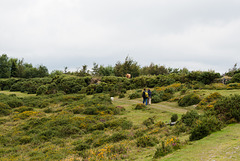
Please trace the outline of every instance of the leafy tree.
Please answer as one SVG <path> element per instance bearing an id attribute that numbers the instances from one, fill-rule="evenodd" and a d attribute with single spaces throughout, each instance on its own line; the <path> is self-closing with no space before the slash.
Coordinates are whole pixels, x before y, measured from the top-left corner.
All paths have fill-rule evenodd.
<path id="1" fill-rule="evenodd" d="M 11 77 L 17 77 L 18 75 L 17 76 L 18 72 L 17 59 L 10 59 L 11 65 Z"/>
<path id="2" fill-rule="evenodd" d="M 102 76 L 114 76 L 114 68 L 111 66 L 109 66 L 105 67 L 101 65 L 99 68 L 99 75 Z"/>
<path id="3" fill-rule="evenodd" d="M 234 68 L 228 69 L 230 70 L 226 73 L 224 73 L 228 76 L 232 77 L 234 74 L 239 73 L 240 73 L 240 68 L 237 68 L 237 63 L 235 63 L 233 67 Z"/>
<path id="4" fill-rule="evenodd" d="M 90 76 L 90 72 L 91 71 L 87 70 L 87 65 L 83 65 L 81 70 L 79 72 L 77 71 L 76 75 L 80 76 L 84 76 L 82 77 L 86 76 Z"/>
<path id="5" fill-rule="evenodd" d="M 99 70 L 98 63 L 97 65 L 94 61 L 92 71 L 92 75 L 97 76 L 99 75 Z"/>
<path id="6" fill-rule="evenodd" d="M 148 66 L 146 66 L 141 69 L 141 74 L 144 75 L 156 75 L 163 74 L 161 75 L 165 74 L 168 74 L 169 72 L 169 70 L 163 66 L 156 65 L 153 63 L 152 63 Z"/>
<path id="7" fill-rule="evenodd" d="M 22 60 L 18 60 L 17 63 L 18 68 L 17 72 L 17 76 L 21 78 L 25 77 L 24 76 L 25 69 L 24 64 L 24 59 L 20 59 Z"/>
<path id="8" fill-rule="evenodd" d="M 49 75 L 48 70 L 46 66 L 41 65 L 36 69 L 38 69 L 38 73 L 37 71 L 38 74 L 37 77 L 45 77 Z"/>
<path id="9" fill-rule="evenodd" d="M 125 62 L 123 64 L 119 61 L 115 64 L 114 71 L 114 72 L 116 76 L 120 76 L 122 77 L 126 75 L 128 73 L 132 75 L 134 77 L 139 76 L 140 72 L 140 66 L 132 59 L 127 56 L 125 59 Z"/>
<path id="10" fill-rule="evenodd" d="M 11 74 L 10 70 L 11 66 L 11 64 L 10 64 L 8 56 L 6 54 L 2 54 L 2 56 L 0 58 L 0 78 L 9 78 Z"/>

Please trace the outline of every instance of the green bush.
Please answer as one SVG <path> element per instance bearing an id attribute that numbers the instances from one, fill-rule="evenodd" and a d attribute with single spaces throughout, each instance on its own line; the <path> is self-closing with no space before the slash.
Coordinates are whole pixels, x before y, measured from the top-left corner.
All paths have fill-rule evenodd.
<path id="1" fill-rule="evenodd" d="M 240 83 L 240 73 L 236 73 L 238 74 L 234 74 L 231 80 L 231 82 L 236 83 Z"/>
<path id="2" fill-rule="evenodd" d="M 196 120 L 199 119 L 200 115 L 198 114 L 196 110 L 192 110 L 190 111 L 189 111 L 185 114 L 182 115 L 181 121 L 187 125 L 185 126 L 189 126 L 189 127 L 193 125 Z"/>
<path id="3" fill-rule="evenodd" d="M 110 142 L 119 142 L 120 141 L 128 138 L 128 134 L 124 131 L 120 131 L 122 132 L 117 132 L 110 136 L 107 140 Z"/>
<path id="4" fill-rule="evenodd" d="M 71 109 L 71 111 L 75 114 L 80 114 L 84 112 L 84 107 L 78 106 Z"/>
<path id="5" fill-rule="evenodd" d="M 124 119 L 120 120 L 120 126 L 123 130 L 127 130 L 131 128 L 133 125 L 132 121 L 126 120 L 126 118 L 123 120 Z"/>
<path id="6" fill-rule="evenodd" d="M 134 135 L 134 138 L 142 137 L 145 133 L 143 130 L 137 130 Z"/>
<path id="7" fill-rule="evenodd" d="M 158 103 L 162 101 L 163 101 L 160 95 L 153 95 L 152 98 L 151 102 L 154 103 Z"/>
<path id="8" fill-rule="evenodd" d="M 201 100 L 200 96 L 196 95 L 198 94 L 191 93 L 191 94 L 186 95 L 180 99 L 179 98 L 178 105 L 184 107 L 193 105 L 198 104 Z"/>
<path id="9" fill-rule="evenodd" d="M 147 106 L 143 104 L 139 103 L 139 105 L 138 103 L 134 109 L 137 110 L 142 110 L 147 108 Z"/>
<path id="10" fill-rule="evenodd" d="M 225 122 L 227 122 L 233 119 L 234 119 L 238 122 L 240 122 L 240 95 L 231 95 L 233 96 L 223 97 L 218 100 L 214 106 L 214 110 L 215 110 L 219 119 Z"/>
<path id="11" fill-rule="evenodd" d="M 19 139 L 20 144 L 26 144 L 31 142 L 32 141 L 32 137 L 30 136 L 23 136 L 19 138 Z"/>
<path id="12" fill-rule="evenodd" d="M 78 143 L 74 148 L 75 151 L 82 151 L 90 148 L 90 145 L 86 143 L 80 142 L 82 143 Z"/>
<path id="13" fill-rule="evenodd" d="M 99 112 L 97 108 L 95 107 L 88 107 L 84 109 L 83 114 L 92 115 L 97 115 Z"/>
<path id="14" fill-rule="evenodd" d="M 3 103 L 0 102 L 0 116 L 5 116 L 10 114 L 11 112 L 11 108 L 7 105 Z"/>
<path id="15" fill-rule="evenodd" d="M 176 122 L 178 119 L 178 115 L 177 114 L 173 114 L 171 117 L 171 122 Z"/>
<path id="16" fill-rule="evenodd" d="M 135 92 L 129 95 L 129 99 L 141 98 L 141 93 L 137 92 Z"/>
<path id="17" fill-rule="evenodd" d="M 158 158 L 166 155 L 180 148 L 180 140 L 178 138 L 174 137 L 173 137 L 171 138 L 170 138 L 164 141 L 162 141 L 161 146 L 157 147 L 157 149 L 153 157 L 154 158 Z"/>
<path id="18" fill-rule="evenodd" d="M 166 155 L 172 152 L 174 150 L 170 147 L 172 146 L 167 145 L 167 147 L 164 142 L 163 140 L 161 146 L 157 147 L 156 152 L 154 154 L 153 158 L 158 158 Z"/>
<path id="19" fill-rule="evenodd" d="M 221 121 L 213 115 L 211 116 L 206 116 L 202 117 L 198 122 L 197 121 L 194 127 L 191 131 L 189 139 L 190 139 L 190 141 L 198 140 L 203 138 L 207 136 L 213 132 L 221 130 L 221 129 L 223 125 Z"/>
<path id="20" fill-rule="evenodd" d="M 44 109 L 44 112 L 47 113 L 52 113 L 53 111 L 53 109 L 48 107 Z"/>
<path id="21" fill-rule="evenodd" d="M 120 93 L 119 96 L 119 98 L 124 98 L 125 97 L 124 93 Z"/>
<path id="22" fill-rule="evenodd" d="M 172 98 L 173 96 L 173 94 L 164 92 L 162 98 L 163 101 L 166 101 Z"/>
<path id="23" fill-rule="evenodd" d="M 45 85 L 40 85 L 42 86 L 38 87 L 36 93 L 37 95 L 46 94 L 48 90 L 48 87 Z"/>
<path id="24" fill-rule="evenodd" d="M 143 125 L 144 125 L 149 128 L 150 126 L 154 124 L 154 118 L 151 117 L 143 121 Z"/>
<path id="25" fill-rule="evenodd" d="M 17 112 L 21 113 L 25 111 L 33 111 L 33 108 L 32 107 L 22 106 L 18 108 L 15 108 L 14 111 Z"/>
<path id="26" fill-rule="evenodd" d="M 152 98 L 151 102 L 154 103 L 158 103 L 162 101 L 163 101 L 163 99 L 164 91 L 159 91 L 153 90 L 152 93 Z"/>
<path id="27" fill-rule="evenodd" d="M 149 147 L 150 145 L 150 147 L 154 146 L 159 143 L 158 139 L 154 136 L 150 136 L 147 135 L 137 138 L 136 143 L 138 147 Z"/>
<path id="28" fill-rule="evenodd" d="M 124 130 L 126 130 L 130 129 L 133 125 L 133 123 L 125 118 L 119 118 L 121 119 L 116 119 L 110 120 L 105 122 L 105 127 L 108 128 L 108 127 L 111 128 L 115 128 L 120 127 Z"/>
<path id="29" fill-rule="evenodd" d="M 189 128 L 190 127 L 187 127 L 184 123 L 180 122 L 179 122 L 174 126 L 173 131 L 173 133 L 177 135 L 181 134 L 182 133 L 188 132 Z"/>
<path id="30" fill-rule="evenodd" d="M 8 100 L 7 103 L 11 108 L 14 108 L 18 107 L 23 106 L 23 101 L 19 99 L 15 98 Z"/>

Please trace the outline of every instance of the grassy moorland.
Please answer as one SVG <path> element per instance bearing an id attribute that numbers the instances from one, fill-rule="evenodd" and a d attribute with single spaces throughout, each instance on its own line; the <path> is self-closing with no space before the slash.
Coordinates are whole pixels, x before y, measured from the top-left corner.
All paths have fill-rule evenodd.
<path id="1" fill-rule="evenodd" d="M 240 156 L 240 147 L 239 143 L 240 139 L 240 124 L 232 124 L 219 131 L 214 133 L 209 136 L 198 141 L 192 142 L 191 143 L 191 144 L 185 146 L 181 149 L 171 154 L 160 159 L 158 160 L 165 161 L 190 161 L 194 160 L 195 161 L 208 160 L 229 161 L 235 161 L 239 160 Z"/>
<path id="2" fill-rule="evenodd" d="M 196 104 L 185 107 L 180 107 L 176 100 L 184 94 L 175 91 L 171 101 L 163 101 L 147 106 L 141 106 L 142 98 L 129 99 L 128 96 L 135 91 L 127 91 L 124 98 L 115 97 L 112 102 L 110 96 L 106 94 L 87 95 L 79 94 L 61 94 L 37 96 L 18 92 L 0 91 L 0 96 L 1 108 L 4 109 L 0 118 L 0 160 L 60 160 L 64 161 L 77 160 L 161 160 L 238 160 L 240 149 L 239 145 L 240 131 L 240 124 L 232 124 L 227 126 L 220 131 L 214 132 L 202 139 L 197 141 L 189 141 L 190 131 L 189 127 L 182 124 L 171 126 L 167 125 L 170 121 L 173 114 L 177 114 L 179 120 L 181 120 L 182 115 L 196 108 Z M 240 90 L 234 89 L 230 90 L 188 90 L 184 95 L 190 93 L 198 94 L 202 99 L 216 92 L 224 96 L 229 96 L 235 94 L 240 94 Z M 162 157 L 155 157 L 157 149 L 161 146 L 163 141 L 170 149 L 165 148 Z M 203 115 L 203 109 L 197 108 L 198 113 Z"/>

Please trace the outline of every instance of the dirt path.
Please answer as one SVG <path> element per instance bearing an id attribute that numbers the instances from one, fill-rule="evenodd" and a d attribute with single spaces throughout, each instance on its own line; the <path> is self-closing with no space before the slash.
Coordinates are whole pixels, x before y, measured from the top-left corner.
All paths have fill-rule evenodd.
<path id="1" fill-rule="evenodd" d="M 155 104 L 155 103 L 150 105 L 147 107 L 158 109 L 164 111 L 166 111 L 172 113 L 185 114 L 188 110 L 178 107 L 180 108 L 178 108 L 166 105 L 164 105 L 160 103 Z M 113 103 L 117 104 L 120 103 L 124 105 L 124 106 L 131 105 L 139 103 L 141 103 L 141 100 L 137 99 L 130 100 L 128 99 L 120 99 L 116 98 Z"/>

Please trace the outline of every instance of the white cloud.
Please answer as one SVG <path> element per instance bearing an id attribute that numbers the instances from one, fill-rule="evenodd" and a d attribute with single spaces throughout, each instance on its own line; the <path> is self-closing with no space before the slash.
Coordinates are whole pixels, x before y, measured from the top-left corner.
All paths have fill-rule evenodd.
<path id="1" fill-rule="evenodd" d="M 97 0 L 20 0 L 1 0 L 0 3 L 0 54 L 5 53 L 12 57 L 23 58 L 27 61 L 34 64 L 43 64 L 51 68 L 57 68 L 61 69 L 65 66 L 76 68 L 84 64 L 90 65 L 94 62 L 106 65 L 114 65 L 118 60 L 123 61 L 127 54 L 142 65 L 148 65 L 152 62 L 156 64 L 163 64 L 176 67 L 185 67 L 186 64 L 189 69 L 196 69 L 203 70 L 212 69 L 221 72 L 227 71 L 235 63 L 239 61 L 238 54 L 240 50 L 239 44 L 240 34 L 239 28 L 240 26 L 240 1 L 234 0 L 225 1 L 223 0 L 205 0 L 201 1 L 183 0 L 174 1 L 164 0 Z"/>

